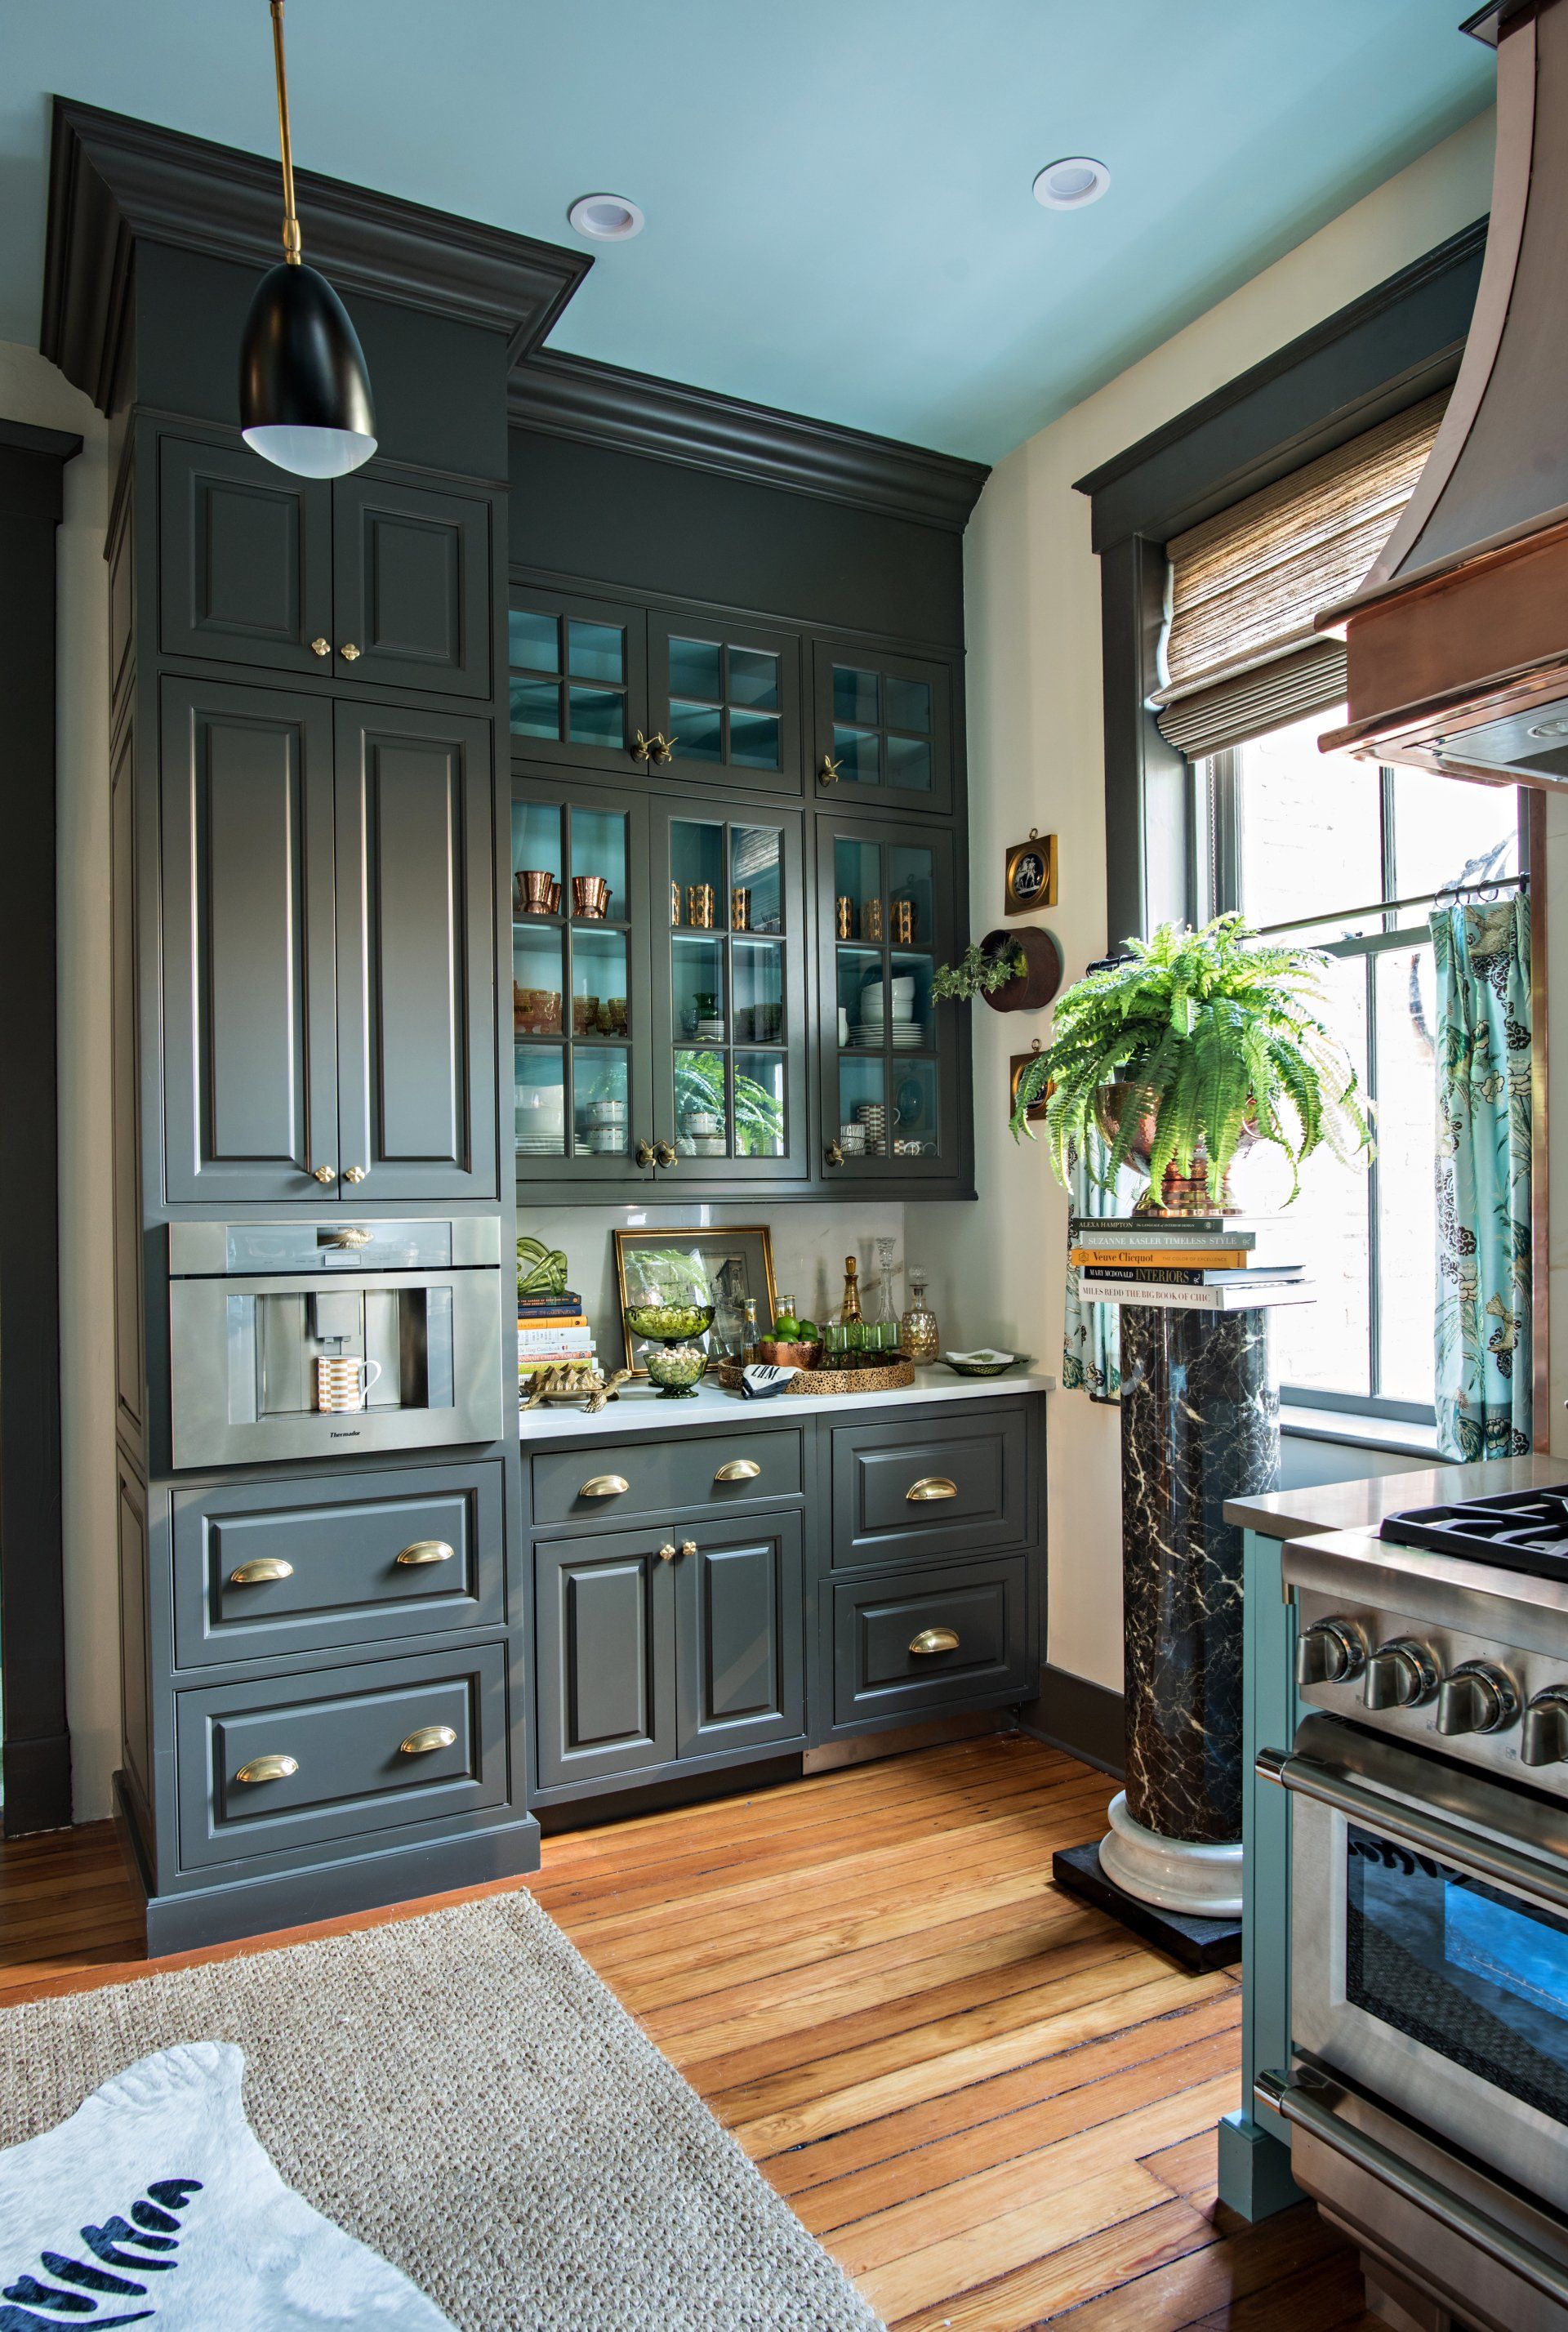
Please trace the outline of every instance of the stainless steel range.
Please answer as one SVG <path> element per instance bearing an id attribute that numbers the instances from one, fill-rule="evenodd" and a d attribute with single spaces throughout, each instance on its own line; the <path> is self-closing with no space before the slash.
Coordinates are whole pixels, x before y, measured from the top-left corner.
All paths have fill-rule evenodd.
<path id="1" fill-rule="evenodd" d="M 1382 2312 L 1408 2327 L 1477 2326 L 1493 2332 L 1568 2332 L 1568 1486 L 1390 1515 L 1376 1537 L 1344 1532 L 1286 1544 L 1283 1576 L 1298 1606 L 1298 1685 L 1309 1709 L 1289 1750 L 1266 1750 L 1258 1770 L 1292 1792 L 1291 2065 L 1261 2077 L 1258 2094 L 1290 2121 L 1296 2177 L 1362 2247 Z"/>

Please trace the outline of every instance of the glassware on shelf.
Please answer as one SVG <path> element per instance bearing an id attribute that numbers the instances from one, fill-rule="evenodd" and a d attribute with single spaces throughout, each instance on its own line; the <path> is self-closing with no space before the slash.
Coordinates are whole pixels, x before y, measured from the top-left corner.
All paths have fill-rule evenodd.
<path id="1" fill-rule="evenodd" d="M 902 1318 L 900 1348 L 907 1359 L 918 1364 L 928 1364 L 937 1358 L 940 1340 L 937 1320 L 927 1301 L 927 1276 L 912 1265 L 909 1268 L 910 1300 Z"/>

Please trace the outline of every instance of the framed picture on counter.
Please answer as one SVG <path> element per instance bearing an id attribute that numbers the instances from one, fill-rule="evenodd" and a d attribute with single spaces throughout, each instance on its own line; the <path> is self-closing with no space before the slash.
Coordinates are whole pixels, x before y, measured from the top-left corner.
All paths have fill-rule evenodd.
<path id="1" fill-rule="evenodd" d="M 743 1343 L 746 1300 L 755 1298 L 760 1326 L 770 1328 L 777 1303 L 770 1232 L 766 1225 L 684 1229 L 613 1230 L 626 1365 L 639 1376 L 646 1374 L 643 1358 L 646 1344 L 626 1333 L 624 1316 L 626 1306 L 655 1302 L 712 1304 L 715 1316 L 702 1343 L 713 1357 L 740 1353 Z"/>

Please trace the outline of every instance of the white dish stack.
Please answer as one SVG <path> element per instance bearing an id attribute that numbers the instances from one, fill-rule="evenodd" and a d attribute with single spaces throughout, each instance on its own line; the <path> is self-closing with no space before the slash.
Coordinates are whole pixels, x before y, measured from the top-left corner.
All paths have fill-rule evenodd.
<path id="1" fill-rule="evenodd" d="M 888 981 L 875 977 L 859 993 L 855 1037 L 856 1044 L 864 1048 L 882 1050 L 885 1034 L 890 1035 L 894 1050 L 919 1049 L 923 1041 L 923 1031 L 917 1014 L 914 975 L 895 975 Z M 891 993 L 891 1027 L 886 1027 L 887 997 Z"/>
<path id="2" fill-rule="evenodd" d="M 559 1085 L 523 1087 L 516 1091 L 514 1114 L 515 1146 L 519 1153 L 528 1155 L 561 1155 L 564 1152 L 564 1090 Z"/>

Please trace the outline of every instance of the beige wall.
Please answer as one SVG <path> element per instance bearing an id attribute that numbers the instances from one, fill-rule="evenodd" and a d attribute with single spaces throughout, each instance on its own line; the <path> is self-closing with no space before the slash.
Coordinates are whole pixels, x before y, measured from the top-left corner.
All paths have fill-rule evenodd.
<path id="1" fill-rule="evenodd" d="M 75 1817 L 90 1821 L 107 1814 L 120 1733 L 115 1527 L 110 1047 L 110 841 L 108 756 L 108 609 L 103 550 L 107 521 L 107 427 L 90 403 L 33 349 L 0 341 L 0 416 L 81 435 L 84 448 L 64 471 L 64 521 L 59 537 L 57 620 L 58 953 L 62 1479 L 68 1690 Z"/>
<path id="2" fill-rule="evenodd" d="M 1069 980 L 1106 947 L 1098 572 L 1090 547 L 1090 506 L 1071 483 L 1487 211 L 1493 127 L 1489 113 L 1468 126 L 1005 459 L 990 478 L 966 539 L 973 922 L 982 932 L 999 921 L 1002 850 L 1035 826 L 1059 835 L 1061 906 L 1045 919 L 1063 947 Z M 965 1292 L 965 1314 L 986 1313 L 984 1333 L 1059 1362 L 1066 1205 L 1037 1148 L 1015 1148 L 1006 1130 L 1007 1056 L 1035 1032 L 1030 1022 L 975 1010 L 978 1207 L 942 1209 L 947 1277 Z M 1057 1666 L 1117 1688 L 1122 1672 L 1117 1416 L 1076 1393 L 1054 1399 L 1049 1472 L 1050 1564 L 1049 1658 Z M 1556 1258 L 1568 1298 L 1568 1193 Z"/>

